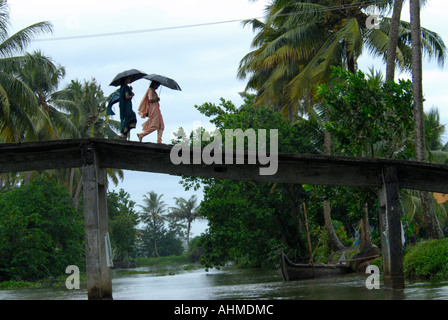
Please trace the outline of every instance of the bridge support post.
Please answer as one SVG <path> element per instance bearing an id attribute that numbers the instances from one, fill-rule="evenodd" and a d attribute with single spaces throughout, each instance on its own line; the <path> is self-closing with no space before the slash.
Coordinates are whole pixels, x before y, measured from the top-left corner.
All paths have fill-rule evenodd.
<path id="1" fill-rule="evenodd" d="M 381 236 L 381 240 L 384 280 L 384 286 L 386 289 L 399 290 L 404 288 L 403 260 L 402 239 L 402 226 L 401 221 L 402 211 L 399 196 L 399 190 L 398 181 L 396 173 L 396 168 L 387 166 L 382 169 L 383 184 L 379 191 L 379 216 Z"/>
<path id="2" fill-rule="evenodd" d="M 94 144 L 85 144 L 81 146 L 82 158 L 82 174 L 84 205 L 84 215 L 86 255 L 87 290 L 88 300 L 108 299 L 112 299 L 112 288 L 111 273 L 110 269 L 107 265 L 106 246 L 105 239 L 108 229 L 107 194 L 107 182 L 106 169 L 99 166 Z"/>

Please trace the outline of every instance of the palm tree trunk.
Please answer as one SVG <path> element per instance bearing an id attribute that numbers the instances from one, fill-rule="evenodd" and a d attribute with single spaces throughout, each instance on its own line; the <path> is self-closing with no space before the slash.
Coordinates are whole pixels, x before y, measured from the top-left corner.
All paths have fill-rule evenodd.
<path id="1" fill-rule="evenodd" d="M 69 187 L 69 192 L 70 196 L 73 196 L 73 190 L 74 178 L 75 168 L 71 168 L 70 170 Z"/>
<path id="2" fill-rule="evenodd" d="M 360 233 L 360 247 L 359 252 L 362 252 L 372 247 L 368 218 L 368 204 L 364 204 L 364 216 L 361 220 Z"/>
<path id="3" fill-rule="evenodd" d="M 30 171 L 28 171 L 25 173 L 24 184 L 26 186 L 30 183 L 31 179 L 31 176 L 32 172 Z"/>
<path id="4" fill-rule="evenodd" d="M 412 77 L 413 85 L 414 107 L 414 128 L 415 150 L 416 161 L 425 161 L 426 159 L 425 155 L 424 124 L 423 99 L 422 76 L 422 63 L 421 40 L 420 13 L 420 0 L 410 0 L 411 29 L 412 49 Z"/>
<path id="5" fill-rule="evenodd" d="M 347 55 L 347 68 L 351 73 L 355 73 L 356 71 L 356 62 L 354 56 L 353 58 L 353 54 L 348 52 Z"/>
<path id="6" fill-rule="evenodd" d="M 187 249 L 189 248 L 190 236 L 191 221 L 189 220 L 188 219 L 187 226 Z"/>
<path id="7" fill-rule="evenodd" d="M 419 191 L 420 196 L 422 208 L 423 213 L 428 230 L 428 235 L 430 239 L 440 239 L 444 237 L 443 232 L 437 217 L 434 206 L 431 199 L 431 193 L 424 191 Z"/>
<path id="8" fill-rule="evenodd" d="M 153 220 L 153 237 L 154 247 L 155 253 L 157 257 L 161 257 L 160 256 L 158 252 L 156 237 L 157 234 L 156 229 L 156 221 L 154 217 Z"/>
<path id="9" fill-rule="evenodd" d="M 158 258 L 160 258 L 160 256 L 158 252 L 157 244 L 155 236 L 156 236 L 154 233 L 153 237 L 154 237 L 153 241 L 154 239 L 154 245 L 155 253 Z"/>
<path id="10" fill-rule="evenodd" d="M 424 122 L 423 99 L 422 76 L 422 60 L 421 37 L 420 14 L 420 0 L 410 0 L 410 20 L 412 47 L 412 73 L 414 104 L 414 129 L 415 151 L 416 161 L 426 161 L 425 142 L 425 127 Z M 438 239 L 444 236 L 440 226 L 429 196 L 428 192 L 420 191 L 420 195 L 423 212 L 428 229 L 428 234 L 431 239 Z"/>
<path id="11" fill-rule="evenodd" d="M 403 7 L 403 0 L 395 0 L 394 4 L 393 13 L 391 21 L 391 28 L 389 34 L 389 40 L 387 57 L 386 76 L 386 81 L 394 81 L 395 75 L 395 70 L 396 52 L 398 41 L 398 33 L 400 24 L 402 7 Z"/>
<path id="12" fill-rule="evenodd" d="M 72 203 L 75 208 L 77 209 L 79 205 L 79 201 L 83 184 L 82 185 L 82 181 L 79 181 L 76 189 L 75 194 L 73 197 Z"/>
<path id="13" fill-rule="evenodd" d="M 334 251 L 336 251 L 344 249 L 345 247 L 342 243 L 337 236 L 332 223 L 331 218 L 331 207 L 329 202 L 325 201 L 324 200 L 323 205 L 324 217 L 325 225 L 327 232 L 331 249 Z"/>
<path id="14" fill-rule="evenodd" d="M 327 155 L 331 155 L 331 133 L 326 130 L 324 130 L 324 154 Z M 325 122 L 329 122 L 330 121 L 329 116 L 329 107 L 327 107 L 327 109 L 325 113 Z"/>
<path id="15" fill-rule="evenodd" d="M 329 202 L 325 201 L 324 200 L 323 205 L 324 219 L 328 237 L 330 242 L 330 246 L 332 250 L 337 251 L 345 248 L 337 236 L 332 223 L 331 218 L 331 207 Z M 331 136 L 329 132 L 325 130 L 324 133 L 324 154 L 329 155 L 331 154 Z M 329 112 L 328 107 L 325 113 L 325 122 L 329 121 Z"/>
<path id="16" fill-rule="evenodd" d="M 401 18 L 401 13 L 403 5 L 404 0 L 395 0 L 394 4 L 390 30 L 389 35 L 389 39 L 387 55 L 386 72 L 386 82 L 391 82 L 395 80 L 396 56 L 398 41 L 398 36 Z M 391 159 L 395 149 L 395 143 L 392 141 L 395 139 L 391 139 L 390 154 Z M 393 132 L 392 128 L 388 129 L 391 133 Z"/>

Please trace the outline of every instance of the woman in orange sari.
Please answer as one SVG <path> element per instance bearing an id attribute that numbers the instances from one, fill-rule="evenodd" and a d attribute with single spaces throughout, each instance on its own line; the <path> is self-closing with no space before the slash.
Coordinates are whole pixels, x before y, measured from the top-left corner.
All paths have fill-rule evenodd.
<path id="1" fill-rule="evenodd" d="M 162 136 L 164 129 L 164 124 L 161 112 L 159 103 L 160 99 L 157 94 L 156 90 L 161 84 L 155 81 L 152 81 L 145 95 L 142 100 L 138 110 L 138 114 L 143 118 L 149 117 L 147 121 L 142 124 L 143 132 L 138 134 L 137 135 L 141 143 L 143 137 L 157 130 L 157 143 L 162 143 Z"/>

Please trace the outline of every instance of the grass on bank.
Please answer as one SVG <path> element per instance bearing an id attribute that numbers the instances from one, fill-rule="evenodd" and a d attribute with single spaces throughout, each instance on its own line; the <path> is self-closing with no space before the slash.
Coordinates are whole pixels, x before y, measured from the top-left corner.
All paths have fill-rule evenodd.
<path id="1" fill-rule="evenodd" d="M 185 255 L 181 255 L 177 256 L 175 255 L 172 255 L 163 257 L 155 258 L 157 257 L 145 258 L 147 257 L 136 258 L 135 261 L 138 267 L 153 267 L 158 266 L 156 267 L 165 266 L 178 266 L 186 264 L 191 264 L 191 262 L 187 259 Z"/>
<path id="2" fill-rule="evenodd" d="M 424 280 L 432 280 L 437 281 L 444 280 L 448 280 L 448 238 L 437 240 L 428 240 L 422 241 L 414 245 L 408 245 L 405 249 L 403 261 L 403 271 L 405 279 L 409 281 Z M 378 266 L 382 274 L 382 256 L 370 262 L 372 264 Z"/>
<path id="3" fill-rule="evenodd" d="M 422 279 L 431 280 L 437 280 L 448 279 L 448 238 L 438 240 L 422 241 L 415 245 L 406 248 L 403 264 L 404 272 L 405 277 L 410 280 L 418 280 Z"/>
<path id="4" fill-rule="evenodd" d="M 65 287 L 66 280 L 69 274 L 65 274 L 59 276 L 55 278 L 50 278 L 34 281 L 12 280 L 0 282 L 0 290 L 20 289 L 25 288 L 33 288 L 53 286 L 54 287 Z M 86 276 L 85 272 L 80 271 L 80 281 L 86 281 Z"/>

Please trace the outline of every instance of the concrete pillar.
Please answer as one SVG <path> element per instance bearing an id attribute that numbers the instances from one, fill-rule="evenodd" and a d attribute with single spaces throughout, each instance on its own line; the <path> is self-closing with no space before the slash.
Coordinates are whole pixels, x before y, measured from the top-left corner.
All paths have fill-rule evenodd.
<path id="1" fill-rule="evenodd" d="M 111 271 L 107 264 L 105 237 L 108 232 L 107 191 L 107 177 L 105 168 L 100 168 L 93 144 L 86 143 L 81 146 L 82 156 L 82 173 L 84 204 L 84 215 L 86 254 L 87 290 L 89 300 L 106 299 L 112 299 L 112 290 Z"/>
<path id="2" fill-rule="evenodd" d="M 383 264 L 384 286 L 386 289 L 399 290 L 404 288 L 403 260 L 402 239 L 402 228 L 401 221 L 402 211 L 399 196 L 399 190 L 398 181 L 396 173 L 396 168 L 392 166 L 383 168 L 382 177 L 383 175 L 383 184 L 379 191 L 379 217 L 381 237 L 381 244 Z"/>

